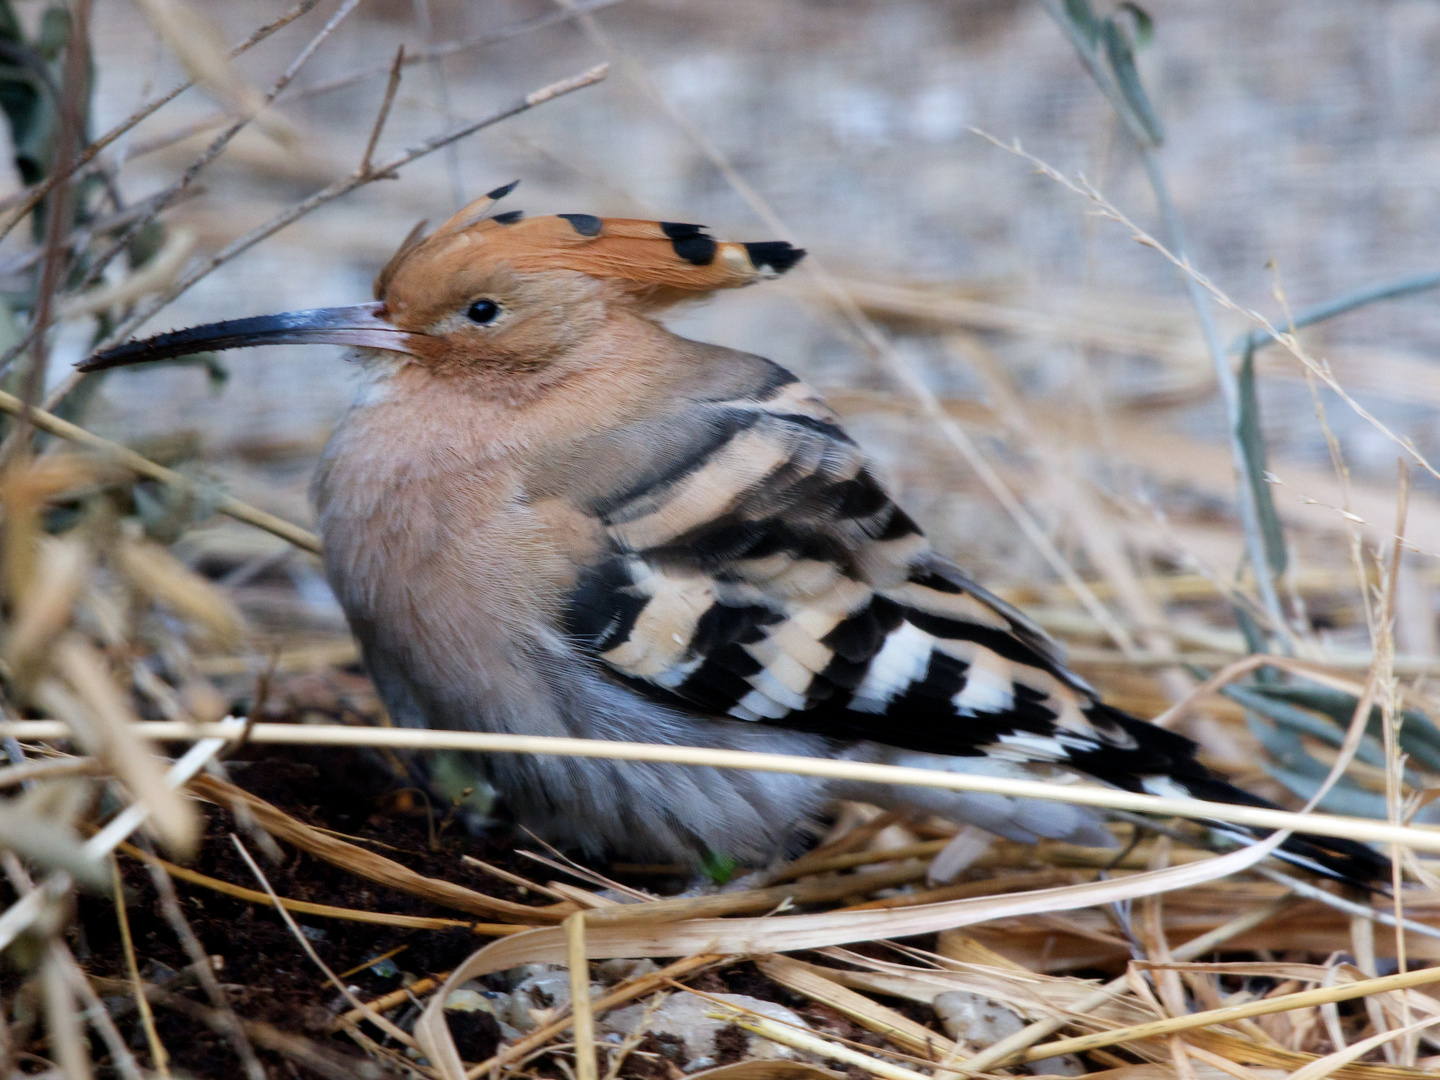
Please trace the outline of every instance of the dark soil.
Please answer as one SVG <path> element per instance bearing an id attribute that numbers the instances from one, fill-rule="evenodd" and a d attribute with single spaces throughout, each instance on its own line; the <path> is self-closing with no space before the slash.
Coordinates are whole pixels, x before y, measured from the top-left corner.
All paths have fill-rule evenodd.
<path id="1" fill-rule="evenodd" d="M 225 763 L 233 781 L 307 823 L 342 833 L 421 873 L 451 880 L 506 899 L 527 902 L 518 889 L 464 864 L 460 855 L 469 854 L 528 873 L 532 864 L 518 867 L 512 839 L 505 835 L 472 836 L 458 821 L 440 829 L 441 817 L 393 766 L 377 755 L 349 749 L 259 748 Z M 338 993 L 309 960 L 281 919 L 271 910 L 176 879 L 181 908 L 203 950 L 213 958 L 227 1001 L 240 1016 L 304 1038 L 358 1076 L 385 1074 L 364 1066 L 351 1039 L 332 1032 L 333 1015 L 345 1008 Z M 299 916 L 296 921 L 322 959 L 337 973 L 360 969 L 344 979 L 364 1001 L 388 992 L 412 980 L 449 970 L 486 941 L 467 931 L 408 930 L 342 920 Z M 269 866 L 227 810 L 204 803 L 206 838 L 192 870 L 252 889 L 262 888 L 238 854 L 229 836 L 238 834 L 262 866 L 276 893 L 288 898 L 389 913 L 464 918 L 287 848 L 281 864 Z M 120 863 L 132 933 L 143 978 L 208 1011 L 211 1003 L 187 968 L 191 961 L 166 920 L 149 873 L 137 860 L 121 857 Z M 127 978 L 113 901 L 105 896 L 81 896 L 69 943 L 102 992 L 115 993 L 106 1003 L 143 1066 L 151 1064 L 136 1010 L 124 990 L 104 980 Z M 157 1027 L 176 1073 L 219 1078 L 241 1075 L 238 1059 L 228 1042 L 178 1002 L 156 1004 Z M 279 1053 L 258 1051 L 267 1073 L 278 1078 L 320 1075 Z M 0 973 L 0 994 L 16 994 L 25 974 L 12 968 Z M 361 965 L 399 948 L 389 964 Z"/>

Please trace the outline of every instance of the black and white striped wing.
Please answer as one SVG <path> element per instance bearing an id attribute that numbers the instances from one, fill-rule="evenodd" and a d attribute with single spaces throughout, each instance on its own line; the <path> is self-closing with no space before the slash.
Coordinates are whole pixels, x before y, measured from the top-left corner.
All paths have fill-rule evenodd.
<path id="1" fill-rule="evenodd" d="M 862 453 L 810 389 L 791 381 L 769 390 L 763 399 L 722 401 L 705 406 L 665 431 L 661 468 L 593 504 L 609 542 L 604 558 L 585 570 L 568 606 L 570 632 L 616 673 L 660 698 L 716 715 L 788 726 L 930 753 L 1069 763 L 1108 781 L 1136 788 L 1142 776 L 1196 770 L 1189 742 L 1100 705 L 1086 685 L 1062 666 L 1053 643 L 1023 617 L 935 555 L 913 521 L 888 498 Z"/>

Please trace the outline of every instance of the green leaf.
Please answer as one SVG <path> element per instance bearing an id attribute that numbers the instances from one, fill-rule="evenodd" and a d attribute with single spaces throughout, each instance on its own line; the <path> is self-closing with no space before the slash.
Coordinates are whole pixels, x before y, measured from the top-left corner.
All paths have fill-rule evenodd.
<path id="1" fill-rule="evenodd" d="M 728 855 L 706 850 L 701 865 L 702 871 L 711 879 L 714 884 L 722 886 L 729 882 L 739 865 L 736 859 Z"/>
<path id="2" fill-rule="evenodd" d="M 1367 791 L 1342 780 L 1335 785 L 1318 804 L 1319 808 L 1328 812 L 1366 818 L 1386 819 L 1387 811 L 1384 797 L 1376 793 Z M 1299 797 L 1308 801 L 1320 788 L 1323 779 L 1309 777 L 1284 769 L 1265 766 L 1265 772 Z"/>
<path id="3" fill-rule="evenodd" d="M 1095 14 L 1088 0 L 1064 0 L 1064 10 L 1073 25 L 1082 33 L 1092 46 L 1097 44 L 1102 31 L 1102 22 Z"/>
<path id="4" fill-rule="evenodd" d="M 1353 695 L 1327 687 L 1310 684 L 1266 687 L 1266 694 L 1324 714 L 1332 719 L 1343 730 L 1347 730 L 1359 700 Z M 1399 740 L 1400 748 L 1417 763 L 1435 771 L 1440 771 L 1440 730 L 1425 712 L 1407 707 L 1403 712 Z M 1376 705 L 1367 721 L 1367 732 L 1376 739 L 1383 739 L 1381 710 Z"/>
<path id="5" fill-rule="evenodd" d="M 1328 776 L 1331 767 L 1306 752 L 1298 733 L 1279 724 L 1273 725 L 1248 712 L 1246 718 L 1248 727 L 1269 754 L 1276 759 L 1277 764 L 1262 763 L 1263 771 L 1300 799 L 1307 800 L 1313 797 Z M 1367 790 L 1348 778 L 1341 777 L 1318 806 L 1328 811 L 1366 817 L 1385 818 L 1387 814 L 1384 797 Z M 1324 720 L 1314 718 L 1316 723 L 1325 724 Z"/>
<path id="6" fill-rule="evenodd" d="M 474 756 L 454 751 L 439 751 L 426 756 L 425 773 L 427 785 L 432 793 L 449 804 L 479 819 L 488 819 L 494 808 L 496 793 L 478 768 Z"/>
<path id="7" fill-rule="evenodd" d="M 1154 40 L 1154 23 L 1152 17 L 1142 8 L 1137 4 L 1127 0 L 1117 5 L 1116 10 L 1126 12 L 1132 17 L 1133 25 L 1131 32 L 1134 48 L 1138 51 L 1146 47 Z"/>
<path id="8" fill-rule="evenodd" d="M 42 16 L 38 35 L 35 44 L 41 55 L 48 61 L 55 61 L 60 57 L 69 41 L 72 27 L 72 18 L 68 9 L 63 5 L 57 4 L 46 9 Z"/>
<path id="9" fill-rule="evenodd" d="M 1257 391 L 1253 349 L 1247 349 L 1241 360 L 1237 380 L 1239 399 L 1239 412 L 1236 431 L 1244 453 L 1248 485 L 1253 492 L 1265 554 L 1272 576 L 1283 574 L 1287 568 L 1288 560 L 1283 531 L 1268 478 L 1267 455 Z M 1254 568 L 1258 575 L 1262 568 Z"/>
<path id="10" fill-rule="evenodd" d="M 38 86 L 33 76 L 17 65 L 0 64 L 0 105 L 10 129 L 16 167 L 25 183 L 33 184 L 44 178 L 48 165 L 47 149 L 58 124 L 58 114 L 54 105 Z M 22 42 L 9 48 L 28 49 Z"/>
<path id="11" fill-rule="evenodd" d="M 1305 752 L 1299 735 L 1280 725 L 1269 723 L 1247 710 L 1246 717 L 1247 727 L 1269 756 L 1273 758 L 1282 765 L 1295 769 L 1307 775 L 1311 774 L 1310 763 L 1319 764 Z"/>
<path id="12" fill-rule="evenodd" d="M 1235 604 L 1232 609 L 1236 623 L 1245 640 L 1248 651 L 1253 654 L 1269 652 L 1269 644 L 1264 633 L 1246 608 Z M 1268 681 L 1274 678 L 1273 669 L 1266 667 L 1257 671 L 1257 679 Z"/>
<path id="13" fill-rule="evenodd" d="M 7 298 L 0 296 L 0 351 L 7 351 L 20 342 L 24 336 L 24 332 L 15 316 L 14 311 Z"/>
<path id="14" fill-rule="evenodd" d="M 1157 146 L 1164 141 L 1163 127 L 1141 83 L 1130 39 L 1123 27 L 1111 17 L 1103 20 L 1101 37 L 1109 63 L 1123 97 L 1153 144 Z"/>
<path id="15" fill-rule="evenodd" d="M 1292 685 L 1232 688 L 1251 692 L 1270 699 L 1269 710 L 1299 707 L 1313 717 L 1316 712 L 1334 725 L 1334 732 L 1328 738 L 1317 729 L 1312 734 L 1338 747 L 1343 742 L 1342 733 L 1348 729 L 1359 700 L 1354 696 L 1325 687 Z M 1399 740 L 1400 749 L 1410 758 L 1410 764 L 1440 772 L 1440 733 L 1426 714 L 1414 709 L 1407 709 L 1403 711 Z M 1367 733 L 1357 753 L 1359 760 L 1384 768 L 1382 717 L 1379 707 L 1374 707 L 1367 722 Z M 1415 787 L 1427 786 L 1414 769 L 1406 767 L 1404 774 L 1406 782 Z M 1296 717 L 1304 713 L 1276 713 L 1277 722 L 1287 722 L 1279 716 Z M 1246 705 L 1255 707 L 1255 699 L 1250 699 Z M 1296 728 L 1305 721 L 1295 720 Z"/>
<path id="16" fill-rule="evenodd" d="M 163 247 L 166 236 L 166 229 L 163 223 L 158 220 L 152 220 L 144 225 L 130 241 L 127 254 L 132 268 L 138 268 L 145 265 Z"/>
<path id="17" fill-rule="evenodd" d="M 1238 686 L 1228 686 L 1222 692 L 1228 697 L 1295 734 L 1298 743 L 1298 736 L 1307 735 L 1338 749 L 1344 742 L 1344 732 L 1329 719 L 1287 702 L 1270 698 L 1264 691 Z M 1383 769 L 1385 761 L 1383 747 L 1373 736 L 1365 735 L 1355 757 L 1363 763 Z"/>

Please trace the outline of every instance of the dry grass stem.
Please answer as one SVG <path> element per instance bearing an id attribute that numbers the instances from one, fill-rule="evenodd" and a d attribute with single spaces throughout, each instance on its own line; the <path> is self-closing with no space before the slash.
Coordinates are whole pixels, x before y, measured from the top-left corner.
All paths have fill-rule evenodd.
<path id="1" fill-rule="evenodd" d="M 287 910 L 300 914 L 411 929 L 445 930 L 450 929 L 470 929 L 476 932 L 510 933 L 532 928 L 505 924 L 479 924 L 460 920 L 395 914 L 281 898 L 277 902 Z M 159 865 L 172 877 L 248 902 L 271 905 L 274 899 L 268 894 L 228 883 L 158 858 L 128 844 L 122 844 L 119 849 L 130 857 Z"/>
<path id="2" fill-rule="evenodd" d="M 1440 980 L 1440 969 L 1432 968 L 1265 999 L 1228 1007 L 1159 1020 L 1126 1028 L 1042 1044 L 1031 1048 L 1018 1055 L 1020 1060 L 1031 1061 L 1064 1054 L 1077 1053 L 1143 1039 L 1155 1038 L 1179 1032 L 1229 1023 L 1239 1020 L 1325 1004 L 1370 997 L 1376 994 L 1430 985 Z"/>
<path id="3" fill-rule="evenodd" d="M 136 733 L 151 739 L 241 739 L 256 743 L 303 745 L 334 745 L 520 753 L 548 753 L 779 772 L 990 793 L 1168 816 L 1221 821 L 1267 829 L 1285 829 L 1385 843 L 1398 842 L 1425 852 L 1440 852 L 1440 831 L 1414 825 L 1394 826 L 1360 818 L 1238 806 L 1192 799 L 1168 798 L 1078 784 L 1056 787 L 1043 782 L 784 755 L 608 741 L 431 730 L 253 724 L 230 720 L 222 724 L 196 725 L 162 722 L 133 724 Z M 65 739 L 71 734 L 66 724 L 49 721 L 0 721 L 0 738 Z"/>
<path id="4" fill-rule="evenodd" d="M 169 1078 L 169 1056 L 155 1026 L 154 1017 L 144 990 L 134 947 L 127 910 L 125 892 L 117 863 L 112 860 L 112 877 L 116 913 L 131 991 L 138 1010 L 155 1071 L 164 1080 Z"/>
<path id="5" fill-rule="evenodd" d="M 585 943 L 585 912 L 578 911 L 566 918 L 563 925 L 567 944 L 567 965 L 569 970 L 572 1022 L 577 1080 L 597 1080 L 598 1068 L 594 1021 L 590 998 L 590 980 Z"/>
<path id="6" fill-rule="evenodd" d="M 350 1004 L 352 1008 L 361 1011 L 365 1019 L 374 1024 L 389 1036 L 407 1047 L 415 1046 L 411 1036 L 382 1015 L 372 1010 L 357 998 L 355 994 L 320 957 L 271 886 L 266 876 L 237 835 L 231 833 L 230 839 L 246 865 L 259 881 L 290 932 L 310 960 L 324 975 L 331 984 Z"/>
<path id="7" fill-rule="evenodd" d="M 243 803 L 259 824 L 276 839 L 296 845 L 309 854 L 358 875 L 453 909 L 518 922 L 559 923 L 575 909 L 571 904 L 535 907 L 491 897 L 451 882 L 425 877 L 395 861 L 317 830 L 280 811 L 265 801 L 213 777 L 198 777 L 191 790 L 221 805 L 236 801 Z"/>
<path id="8" fill-rule="evenodd" d="M 886 1080 L 929 1080 L 926 1074 L 862 1053 L 844 1045 L 780 1023 L 766 1018 L 739 1012 L 717 1012 L 709 1014 L 719 1019 L 727 1019 L 737 1027 L 776 1042 L 815 1054 L 823 1059 L 833 1059 Z"/>
<path id="9" fill-rule="evenodd" d="M 868 1029 L 917 1054 L 935 1061 L 949 1060 L 960 1054 L 962 1048 L 955 1042 L 894 1011 L 828 978 L 823 970 L 778 954 L 758 959 L 755 964 L 761 971 L 789 990 L 825 1004 L 850 1017 Z"/>
<path id="10" fill-rule="evenodd" d="M 96 435 L 44 410 L 32 409 L 29 413 L 31 423 L 38 429 L 98 453 L 141 477 L 159 482 L 182 491 L 193 490 L 193 483 L 179 473 L 150 461 L 134 451 Z M 321 550 L 319 539 L 311 533 L 231 497 L 225 495 L 214 505 L 218 512 L 265 530 L 305 550 L 318 554 Z M 19 399 L 0 390 L 0 411 L 13 416 L 25 414 L 25 404 Z"/>

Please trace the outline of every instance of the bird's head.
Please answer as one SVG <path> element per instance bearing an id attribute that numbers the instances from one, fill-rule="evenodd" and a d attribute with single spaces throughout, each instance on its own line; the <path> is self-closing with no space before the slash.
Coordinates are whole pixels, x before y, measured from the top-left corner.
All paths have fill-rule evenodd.
<path id="1" fill-rule="evenodd" d="M 744 285 L 789 270 L 805 253 L 785 242 L 735 243 L 715 241 L 700 226 L 573 214 L 524 219 L 519 213 L 491 214 L 494 204 L 514 187 L 509 184 L 475 201 L 427 236 L 418 226 L 376 277 L 374 303 L 230 320 L 158 335 L 98 352 L 79 367 L 86 372 L 203 352 L 267 344 L 306 343 L 344 344 L 385 351 L 438 370 L 511 370 L 537 368 L 582 342 L 618 310 L 644 312 L 719 289 Z"/>

